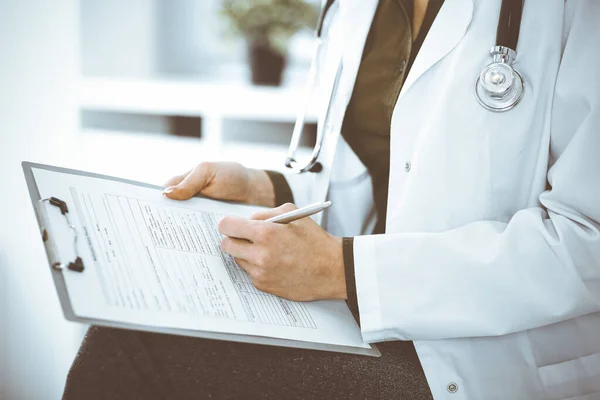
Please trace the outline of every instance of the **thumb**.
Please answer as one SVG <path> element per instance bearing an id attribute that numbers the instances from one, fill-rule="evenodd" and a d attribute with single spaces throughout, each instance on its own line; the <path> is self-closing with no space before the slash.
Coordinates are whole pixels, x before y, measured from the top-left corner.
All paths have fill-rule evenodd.
<path id="1" fill-rule="evenodd" d="M 291 203 L 287 203 L 275 208 L 266 210 L 255 213 L 251 217 L 252 220 L 265 220 L 285 213 L 298 209 L 295 205 Z"/>
<path id="2" fill-rule="evenodd" d="M 214 168 L 208 163 L 201 163 L 192 170 L 181 182 L 174 186 L 167 187 L 163 192 L 166 197 L 176 200 L 187 200 L 203 190 L 211 181 L 214 175 Z"/>
<path id="3" fill-rule="evenodd" d="M 171 178 L 162 185 L 166 188 L 172 187 L 170 186 L 175 186 L 182 182 L 185 178 L 192 170 L 188 170 L 185 174 L 177 175 Z"/>

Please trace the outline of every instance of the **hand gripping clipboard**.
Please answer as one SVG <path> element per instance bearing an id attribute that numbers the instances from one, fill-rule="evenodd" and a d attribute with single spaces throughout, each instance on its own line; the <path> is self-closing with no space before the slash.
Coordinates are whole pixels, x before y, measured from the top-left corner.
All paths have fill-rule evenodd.
<path id="1" fill-rule="evenodd" d="M 268 345 L 345 353 L 377 357 L 381 355 L 378 349 L 372 345 L 368 348 L 335 345 L 252 335 L 164 327 L 84 317 L 75 313 L 65 278 L 65 274 L 78 274 L 86 272 L 86 263 L 79 255 L 77 249 L 78 243 L 83 240 L 77 226 L 73 225 L 70 215 L 73 211 L 68 199 L 49 197 L 42 198 L 34 174 L 34 169 L 113 181 L 135 186 L 163 190 L 159 186 L 103 175 L 23 161 L 22 165 L 30 196 L 40 230 L 40 238 L 44 244 L 50 271 L 53 279 L 64 316 L 69 321 L 108 327 L 186 336 L 209 339 Z M 70 241 L 69 247 L 73 246 L 73 256 L 68 259 L 60 259 L 59 244 L 64 247 Z M 60 215 L 64 217 L 60 223 L 57 217 L 49 218 L 49 210 L 54 210 L 54 215 Z"/>

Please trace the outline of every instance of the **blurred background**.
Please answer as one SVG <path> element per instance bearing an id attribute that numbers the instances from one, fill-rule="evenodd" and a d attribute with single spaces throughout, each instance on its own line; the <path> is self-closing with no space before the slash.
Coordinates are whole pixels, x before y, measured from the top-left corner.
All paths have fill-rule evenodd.
<path id="1" fill-rule="evenodd" d="M 317 0 L 57 0 L 52 2 L 29 0 L 0 0 L 0 399 L 60 399 L 66 376 L 87 327 L 64 321 L 51 278 L 20 165 L 23 160 L 46 163 L 159 184 L 205 160 L 234 160 L 251 167 L 283 170 L 283 163 L 312 53 Z M 316 114 L 311 108 L 308 113 L 309 127 L 305 146 L 313 145 Z"/>

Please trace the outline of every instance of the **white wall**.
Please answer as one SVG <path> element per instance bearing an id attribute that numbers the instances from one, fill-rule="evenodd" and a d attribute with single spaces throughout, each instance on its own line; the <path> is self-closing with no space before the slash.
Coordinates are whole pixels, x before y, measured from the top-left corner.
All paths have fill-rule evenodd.
<path id="1" fill-rule="evenodd" d="M 0 399 L 33 399 L 48 400 L 60 398 L 67 370 L 78 346 L 82 327 L 64 323 L 46 264 L 44 254 L 19 163 L 24 159 L 55 163 L 67 156 L 64 145 L 75 131 L 77 124 L 76 114 L 75 79 L 78 74 L 77 35 L 78 2 L 74 0 L 41 1 L 33 0 L 0 0 L 0 319 Z"/>
<path id="2" fill-rule="evenodd" d="M 80 0 L 80 5 L 81 19 L 80 19 L 82 70 L 85 75 L 118 76 L 144 76 L 151 75 L 157 72 L 158 64 L 158 49 L 157 45 L 158 31 L 157 23 L 159 19 L 157 5 L 160 0 Z"/>
<path id="3" fill-rule="evenodd" d="M 8 390 L 7 385 L 8 383 L 4 377 L 7 373 L 6 370 L 9 362 L 7 352 L 6 345 L 8 333 L 7 328 L 7 309 L 8 305 L 7 300 L 7 275 L 2 266 L 7 264 L 7 262 L 3 257 L 1 250 L 0 252 L 0 398 L 8 398 L 7 394 Z"/>
<path id="4" fill-rule="evenodd" d="M 246 49 L 243 40 L 231 35 L 226 22 L 220 16 L 220 0 L 81 0 L 81 46 L 82 68 L 84 76 L 150 76 L 158 74 L 189 76 L 223 75 L 223 67 L 228 65 L 233 73 L 240 73 L 235 67 L 246 60 Z M 295 37 L 290 44 L 290 64 L 308 65 L 313 47 L 312 32 L 308 31 Z"/>
<path id="5" fill-rule="evenodd" d="M 223 21 L 218 17 L 220 0 L 179 0 L 175 2 L 167 0 L 131 0 L 124 2 L 120 0 L 81 0 L 82 67 L 84 75 L 97 76 L 146 76 L 156 74 L 196 75 L 209 73 L 215 70 L 216 63 L 241 61 L 239 44 L 224 39 Z"/>

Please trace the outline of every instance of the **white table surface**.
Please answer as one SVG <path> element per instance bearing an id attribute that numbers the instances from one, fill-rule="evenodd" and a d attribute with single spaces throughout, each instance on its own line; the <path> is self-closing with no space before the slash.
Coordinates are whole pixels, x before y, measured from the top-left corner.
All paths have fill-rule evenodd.
<path id="1" fill-rule="evenodd" d="M 303 106 L 305 89 L 303 83 L 278 87 L 256 86 L 245 81 L 185 79 L 165 76 L 145 78 L 85 77 L 79 83 L 79 107 L 86 110 L 126 112 L 139 114 L 160 115 L 197 116 L 209 118 L 220 118 L 281 122 L 295 122 L 298 109 Z M 317 122 L 317 103 L 311 100 L 311 105 L 307 111 L 306 122 Z"/>

